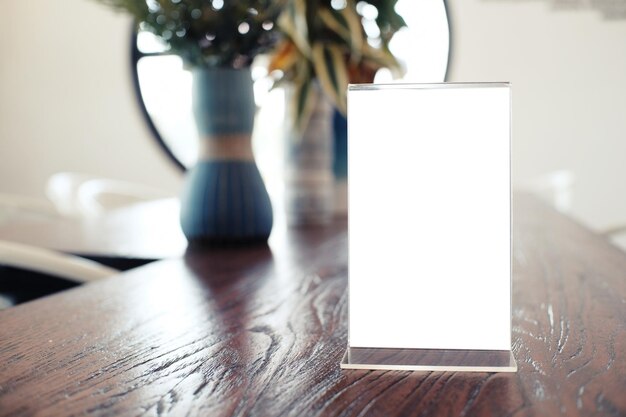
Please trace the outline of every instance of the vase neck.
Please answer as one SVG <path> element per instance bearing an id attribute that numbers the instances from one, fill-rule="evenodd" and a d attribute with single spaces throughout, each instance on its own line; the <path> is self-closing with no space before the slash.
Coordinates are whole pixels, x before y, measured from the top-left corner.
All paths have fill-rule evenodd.
<path id="1" fill-rule="evenodd" d="M 193 80 L 192 95 L 193 111 L 200 138 L 227 135 L 251 134 L 253 126 L 256 108 L 254 99 L 252 78 L 250 68 L 237 69 L 225 68 L 193 68 L 192 72 Z"/>

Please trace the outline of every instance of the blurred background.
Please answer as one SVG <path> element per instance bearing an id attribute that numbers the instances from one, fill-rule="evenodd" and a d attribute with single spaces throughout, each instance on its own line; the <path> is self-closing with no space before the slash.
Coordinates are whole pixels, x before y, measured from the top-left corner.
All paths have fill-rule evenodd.
<path id="1" fill-rule="evenodd" d="M 448 81 L 511 81 L 513 86 L 513 186 L 549 190 L 553 183 L 566 190 L 560 194 L 560 206 L 594 230 L 602 231 L 626 223 L 626 50 L 626 16 L 624 2 L 540 1 L 449 0 L 447 6 L 451 32 L 451 44 Z M 0 28 L 0 192 L 42 198 L 47 179 L 58 171 L 86 172 L 98 176 L 136 182 L 178 194 L 183 174 L 167 157 L 150 131 L 139 106 L 133 84 L 131 52 L 131 19 L 89 0 L 65 0 L 62 5 L 42 0 L 26 0 L 18 2 L 3 1 L 5 20 Z M 422 33 L 419 23 L 410 33 L 422 42 L 435 44 L 440 41 Z M 408 74 L 407 81 L 436 81 L 437 76 Z M 406 41 L 400 54 L 407 60 L 416 44 Z M 258 164 L 273 165 L 272 152 L 266 151 Z M 440 48 L 435 54 L 446 55 L 448 51 Z M 404 16 L 411 28 L 412 18 Z"/>

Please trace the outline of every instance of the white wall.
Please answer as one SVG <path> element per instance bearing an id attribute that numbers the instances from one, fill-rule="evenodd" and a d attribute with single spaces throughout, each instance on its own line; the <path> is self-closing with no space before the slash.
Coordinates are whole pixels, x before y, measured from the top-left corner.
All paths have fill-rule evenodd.
<path id="1" fill-rule="evenodd" d="M 161 153 L 145 125 L 135 99 L 129 67 L 129 37 L 131 22 L 127 16 L 115 14 L 93 0 L 65 0 L 58 2 L 43 0 L 3 1 L 3 22 L 0 26 L 0 192 L 42 196 L 46 179 L 53 173 L 60 171 L 76 171 L 139 182 L 177 192 L 182 176 Z"/>
<path id="2" fill-rule="evenodd" d="M 573 214 L 591 226 L 601 228 L 617 223 L 626 223 L 626 20 L 607 21 L 597 12 L 587 9 L 565 11 L 551 10 L 547 1 L 448 0 L 453 27 L 453 60 L 449 75 L 452 81 L 512 81 L 513 88 L 513 181 L 522 184 L 543 173 L 563 168 L 572 170 L 576 177 L 573 199 Z"/>

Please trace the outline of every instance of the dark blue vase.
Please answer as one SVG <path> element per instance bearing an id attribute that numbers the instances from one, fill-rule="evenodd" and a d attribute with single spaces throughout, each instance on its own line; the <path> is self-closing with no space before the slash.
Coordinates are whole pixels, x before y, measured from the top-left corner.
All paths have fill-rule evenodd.
<path id="1" fill-rule="evenodd" d="M 348 204 L 347 190 L 348 186 L 348 155 L 347 132 L 347 119 L 336 109 L 333 115 L 333 150 L 334 158 L 333 163 L 334 185 L 334 206 L 335 216 L 339 217 L 343 216 L 347 216 Z"/>
<path id="2" fill-rule="evenodd" d="M 338 110 L 334 110 L 333 117 L 333 132 L 334 140 L 333 153 L 334 157 L 333 162 L 333 171 L 335 179 L 346 180 L 348 172 L 347 171 L 347 119 Z"/>
<path id="3" fill-rule="evenodd" d="M 250 69 L 210 68 L 193 68 L 193 109 L 200 139 L 200 153 L 197 164 L 187 174 L 181 199 L 181 226 L 184 234 L 191 243 L 220 244 L 243 244 L 267 240 L 272 229 L 273 217 L 270 199 L 253 156 L 251 142 L 255 111 L 255 106 Z"/>

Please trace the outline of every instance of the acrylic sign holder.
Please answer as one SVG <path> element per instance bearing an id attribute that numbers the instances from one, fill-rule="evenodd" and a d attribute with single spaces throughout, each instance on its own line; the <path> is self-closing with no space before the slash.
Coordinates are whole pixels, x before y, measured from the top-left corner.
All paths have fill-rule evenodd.
<path id="1" fill-rule="evenodd" d="M 511 280 L 510 173 L 511 91 L 508 83 L 425 84 L 351 85 L 348 91 L 349 184 L 349 345 L 340 367 L 347 369 L 368 369 L 514 372 L 517 368 L 511 350 Z"/>

